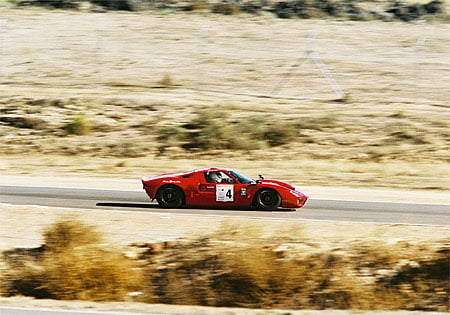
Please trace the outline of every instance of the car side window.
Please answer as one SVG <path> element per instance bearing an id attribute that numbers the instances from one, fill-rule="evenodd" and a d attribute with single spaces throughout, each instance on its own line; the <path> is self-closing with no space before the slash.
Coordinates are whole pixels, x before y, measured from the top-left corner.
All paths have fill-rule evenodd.
<path id="1" fill-rule="evenodd" d="M 205 172 L 204 174 L 205 178 L 208 183 L 236 183 L 234 179 L 232 178 L 227 174 L 221 171 L 212 171 L 208 172 Z"/>

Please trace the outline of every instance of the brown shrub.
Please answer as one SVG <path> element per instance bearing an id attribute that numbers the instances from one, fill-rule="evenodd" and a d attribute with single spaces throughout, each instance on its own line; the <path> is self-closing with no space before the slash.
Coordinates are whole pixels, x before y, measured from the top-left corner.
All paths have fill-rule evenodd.
<path id="1" fill-rule="evenodd" d="M 216 149 L 227 150 L 245 150 L 249 151 L 263 148 L 280 146 L 292 142 L 298 135 L 297 126 L 291 122 L 274 121 L 270 116 L 253 116 L 232 120 L 228 112 L 220 108 L 204 108 L 200 107 L 195 110 L 195 116 L 185 127 L 183 134 L 179 128 L 171 127 L 161 131 L 161 135 L 158 140 L 165 146 L 168 144 L 166 134 L 170 131 L 169 135 L 171 136 L 173 132 L 177 130 L 176 137 L 185 149 L 193 149 L 212 150 Z"/>
<path id="2" fill-rule="evenodd" d="M 227 15 L 232 15 L 240 13 L 241 11 L 240 7 L 237 4 L 229 2 L 223 1 L 222 2 L 214 4 L 212 8 L 212 12 L 215 13 Z"/>
<path id="3" fill-rule="evenodd" d="M 44 243 L 46 248 L 49 252 L 56 253 L 65 252 L 79 246 L 86 246 L 98 244 L 101 242 L 102 238 L 100 233 L 96 231 L 95 227 L 84 224 L 74 219 L 69 218 L 65 218 L 55 222 L 44 231 Z"/>
<path id="4" fill-rule="evenodd" d="M 36 129 L 38 130 L 47 128 L 48 124 L 46 121 L 40 118 L 33 117 L 15 116 L 3 116 L 5 117 L 0 117 L 0 122 L 3 122 L 9 125 L 17 128 Z"/>
<path id="5" fill-rule="evenodd" d="M 175 86 L 175 84 L 172 78 L 169 74 L 167 74 L 157 83 L 159 83 L 161 87 L 168 88 Z"/>
<path id="6" fill-rule="evenodd" d="M 282 256 L 276 249 L 284 239 L 265 236 L 259 226 L 236 226 L 232 224 L 225 224 L 216 233 L 205 238 L 184 242 L 158 256 L 149 277 L 150 302 L 264 308 L 323 309 L 336 309 L 395 310 L 400 309 L 417 310 L 423 308 L 429 310 L 445 310 L 448 291 L 448 260 L 442 258 L 444 254 L 432 254 L 432 258 L 417 262 L 419 251 L 398 245 L 389 245 L 384 242 L 361 241 L 348 248 L 336 250 L 320 249 L 309 252 L 290 250 Z M 301 245 L 302 236 L 298 235 L 295 240 L 289 237 L 288 242 Z M 440 292 L 436 298 L 433 292 Z M 411 260 L 411 264 L 401 265 Z"/>
<path id="7" fill-rule="evenodd" d="M 208 1 L 204 0 L 194 0 L 185 7 L 185 10 L 190 11 L 202 10 L 209 9 L 211 5 Z"/>
<path id="8" fill-rule="evenodd" d="M 128 292 L 138 289 L 140 284 L 138 274 L 133 271 L 133 264 L 119 252 L 106 249 L 94 246 L 73 248 L 66 252 L 52 253 L 48 253 L 44 258 L 41 264 L 43 271 L 41 275 L 43 282 L 40 287 L 46 290 L 50 297 L 58 299 L 105 300 L 123 300 Z"/>
<path id="9" fill-rule="evenodd" d="M 44 252 L 37 257 L 24 256 L 20 257 L 18 262 L 14 255 L 10 255 L 10 259 L 6 259 L 9 266 L 16 266 L 8 271 L 2 280 L 2 295 L 13 295 L 18 294 L 40 298 L 69 299 L 96 300 L 123 300 L 128 292 L 140 289 L 140 272 L 136 271 L 134 264 L 121 253 L 115 249 L 106 247 L 100 243 L 101 235 L 91 227 L 73 219 L 65 219 L 57 222 L 45 231 L 45 243 L 42 247 Z"/>

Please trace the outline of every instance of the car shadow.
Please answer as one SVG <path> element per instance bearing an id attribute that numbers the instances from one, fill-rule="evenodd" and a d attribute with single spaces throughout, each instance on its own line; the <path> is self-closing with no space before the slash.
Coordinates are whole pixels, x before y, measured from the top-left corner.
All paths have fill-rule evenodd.
<path id="1" fill-rule="evenodd" d="M 97 205 L 95 206 L 111 207 L 115 207 L 134 208 L 150 208 L 155 209 L 160 208 L 160 206 L 156 204 L 152 204 L 132 203 L 128 203 L 108 202 L 100 202 L 95 204 Z"/>
<path id="2" fill-rule="evenodd" d="M 212 210 L 233 211 L 237 211 L 260 212 L 295 212 L 296 209 L 285 208 L 281 208 L 274 210 L 262 210 L 245 208 L 233 207 L 226 208 L 216 207 L 218 208 L 191 206 L 193 207 L 187 207 L 185 206 L 180 209 L 203 210 Z M 160 209 L 167 209 L 162 207 L 157 204 L 130 203 L 110 202 L 100 202 L 95 204 L 97 205 L 95 206 L 112 207 L 135 208 Z"/>

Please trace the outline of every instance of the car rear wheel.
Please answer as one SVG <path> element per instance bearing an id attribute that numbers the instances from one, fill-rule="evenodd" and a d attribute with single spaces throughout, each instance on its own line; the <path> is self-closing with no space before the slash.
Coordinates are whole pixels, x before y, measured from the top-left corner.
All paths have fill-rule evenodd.
<path id="1" fill-rule="evenodd" d="M 183 204 L 184 196 L 183 191 L 179 188 L 175 186 L 164 186 L 158 190 L 156 198 L 160 206 L 166 208 L 175 208 L 179 207 Z"/>
<path id="2" fill-rule="evenodd" d="M 263 189 L 259 191 L 258 191 L 256 195 L 255 194 L 254 204 L 256 208 L 263 210 L 274 210 L 278 208 L 280 206 L 281 202 L 281 198 L 279 194 L 275 191 L 271 189 Z"/>

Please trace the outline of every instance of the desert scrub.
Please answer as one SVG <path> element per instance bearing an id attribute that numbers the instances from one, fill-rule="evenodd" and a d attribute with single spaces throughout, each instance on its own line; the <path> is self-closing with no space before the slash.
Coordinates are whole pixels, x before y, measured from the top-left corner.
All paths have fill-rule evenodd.
<path id="1" fill-rule="evenodd" d="M 188 11 L 192 11 L 209 9 L 211 5 L 210 4 L 208 1 L 204 0 L 194 0 L 186 6 L 186 10 Z"/>
<path id="2" fill-rule="evenodd" d="M 174 127 L 167 128 L 162 131 L 158 139 L 163 146 L 167 145 L 168 140 L 177 138 L 180 142 L 182 147 L 186 149 L 190 149 L 213 150 L 217 149 L 226 150 L 253 150 L 284 145 L 293 141 L 298 134 L 296 124 L 286 121 L 277 120 L 270 116 L 255 115 L 253 116 L 232 119 L 228 111 L 220 108 L 204 108 L 200 107 L 195 109 L 195 115 L 191 121 L 183 125 L 184 132 L 178 128 Z"/>
<path id="3" fill-rule="evenodd" d="M 0 0 L 0 7 L 8 7 L 18 5 L 16 4 L 20 1 L 16 0 Z"/>
<path id="4" fill-rule="evenodd" d="M 280 244 L 272 244 L 273 236 L 265 237 L 261 226 L 252 226 L 225 224 L 215 234 L 182 243 L 160 256 L 159 261 L 163 261 L 166 268 L 154 267 L 150 276 L 153 295 L 152 302 L 183 304 L 195 304 L 215 306 L 265 308 L 275 307 L 280 308 L 350 308 L 358 299 L 363 289 L 361 281 L 353 280 L 348 271 L 347 261 L 341 256 L 326 251 L 312 255 L 290 256 L 283 250 L 278 250 Z M 299 227 L 300 234 L 304 233 Z"/>
<path id="5" fill-rule="evenodd" d="M 298 126 L 301 129 L 321 130 L 331 129 L 335 128 L 339 126 L 339 118 L 337 115 L 333 114 L 328 114 L 323 116 L 317 117 L 306 118 L 302 118 Z"/>
<path id="6" fill-rule="evenodd" d="M 266 129 L 263 135 L 264 140 L 272 147 L 280 146 L 292 142 L 298 134 L 297 129 L 295 125 L 289 122 L 277 121 L 268 125 L 267 125 Z"/>
<path id="7" fill-rule="evenodd" d="M 416 310 L 430 310 L 446 311 L 448 303 L 448 246 L 442 243 L 438 250 L 431 250 L 424 254 L 422 245 L 413 246 L 406 242 L 391 245 L 383 241 L 366 240 L 333 248 L 323 247 L 318 244 L 308 244 L 307 237 L 301 229 L 295 238 L 279 238 L 278 230 L 273 232 L 278 238 L 265 234 L 261 227 L 229 224 L 223 226 L 213 234 L 181 242 L 169 249 L 148 259 L 151 269 L 148 275 L 148 302 L 156 303 L 192 304 L 231 307 L 313 309 Z"/>
<path id="8" fill-rule="evenodd" d="M 96 231 L 94 227 L 83 224 L 72 219 L 64 219 L 57 221 L 44 231 L 44 242 L 46 250 L 55 253 L 66 252 L 76 247 L 83 246 L 88 246 L 93 244 L 97 244 L 101 242 L 101 234 Z"/>
<path id="9" fill-rule="evenodd" d="M 177 146 L 181 145 L 181 141 L 183 141 L 183 137 L 184 133 L 182 128 L 178 126 L 166 125 L 157 128 L 157 140 L 159 144 L 158 146 L 158 150 L 160 154 L 165 153 L 168 148 Z"/>
<path id="10" fill-rule="evenodd" d="M 14 251 L 5 257 L 11 257 L 6 259 L 9 265 L 15 267 L 10 269 L 2 279 L 2 294 L 9 296 L 20 294 L 39 298 L 95 300 L 123 300 L 128 292 L 134 291 L 140 287 L 140 274 L 136 269 L 133 262 L 126 258 L 121 252 L 102 243 L 102 235 L 93 228 L 75 219 L 61 219 L 48 228 L 44 233 L 44 244 L 35 252 L 38 254 L 21 257 L 14 255 Z"/>
<path id="11" fill-rule="evenodd" d="M 90 134 L 93 128 L 93 123 L 89 120 L 88 119 L 85 114 L 81 113 L 83 114 L 79 114 L 72 119 L 72 121 L 67 124 L 64 128 L 69 134 L 80 135 L 85 135 Z"/>
<path id="12" fill-rule="evenodd" d="M 128 292 L 141 292 L 139 300 L 143 302 L 215 306 L 265 308 L 308 309 L 407 310 L 448 311 L 449 283 L 449 244 L 447 239 L 432 244 L 411 242 L 404 240 L 392 243 L 379 238 L 347 241 L 336 243 L 312 243 L 306 231 L 298 224 L 287 226 L 285 230 L 265 231 L 262 225 L 225 223 L 215 232 L 186 239 L 156 244 L 140 243 L 137 258 L 139 264 L 126 259 L 123 254 L 102 244 L 102 236 L 95 229 L 73 219 L 66 219 L 57 222 L 44 232 L 44 245 L 38 248 L 3 251 L 3 259 L 8 269 L 2 269 L 2 295 L 23 295 L 42 298 L 93 300 L 123 300 Z"/>
<path id="13" fill-rule="evenodd" d="M 228 113 L 220 109 L 214 108 L 195 108 L 195 116 L 189 124 L 185 125 L 188 131 L 186 135 L 188 142 L 187 148 L 212 149 L 232 149 L 234 140 L 235 140 L 232 128 L 228 121 L 229 117 Z"/>
<path id="14" fill-rule="evenodd" d="M 0 122 L 7 124 L 13 127 L 18 128 L 31 129 L 42 130 L 47 129 L 48 125 L 46 121 L 40 118 L 32 117 L 23 116 L 25 117 L 5 116 L 3 116 L 5 117 L 0 117 Z"/>
<path id="15" fill-rule="evenodd" d="M 241 11 L 240 7 L 237 4 L 228 2 L 221 2 L 213 5 L 212 10 L 213 13 L 215 13 L 227 15 L 232 15 L 240 13 Z"/>

